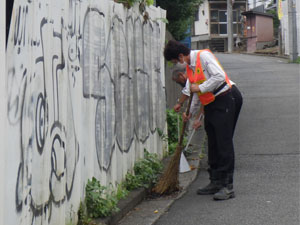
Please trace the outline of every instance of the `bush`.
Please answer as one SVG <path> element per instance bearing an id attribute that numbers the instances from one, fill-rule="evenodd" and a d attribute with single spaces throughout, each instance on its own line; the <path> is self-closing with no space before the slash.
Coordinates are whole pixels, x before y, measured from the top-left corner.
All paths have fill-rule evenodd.
<path id="1" fill-rule="evenodd" d="M 86 186 L 86 199 L 85 199 L 87 210 L 88 216 L 92 218 L 105 217 L 110 216 L 113 212 L 117 212 L 118 211 L 117 204 L 118 200 L 115 195 L 108 192 L 107 187 L 103 186 L 101 186 L 100 182 L 94 177 L 93 176 L 92 180 L 88 180 L 88 182 Z"/>
<path id="2" fill-rule="evenodd" d="M 125 190 L 131 191 L 140 187 L 141 187 L 141 183 L 139 179 L 135 175 L 128 173 L 127 173 L 125 178 L 124 187 L 127 189 Z"/>
<path id="3" fill-rule="evenodd" d="M 129 173 L 127 174 L 125 179 L 124 186 L 127 190 L 133 190 L 137 188 L 142 187 L 148 188 L 155 184 L 157 181 L 158 177 L 161 172 L 163 167 L 161 162 L 158 158 L 157 154 L 149 153 L 145 148 L 144 150 L 144 159 L 142 159 L 136 162 L 133 169 L 134 169 L 134 174 L 136 175 L 133 175 Z"/>
<path id="4" fill-rule="evenodd" d="M 166 114 L 167 112 L 167 117 L 168 135 L 168 145 L 169 153 L 170 155 L 174 153 L 176 149 L 178 142 L 179 137 L 178 136 L 178 114 L 173 110 L 167 109 Z M 179 116 L 179 128 L 180 130 L 183 124 L 182 118 L 183 117 Z M 183 142 L 183 146 L 185 146 L 187 142 L 187 139 L 186 134 L 185 132 Z"/>
<path id="5" fill-rule="evenodd" d="M 97 225 L 92 219 L 88 217 L 86 210 L 86 207 L 84 203 L 80 202 L 80 206 L 78 212 L 78 224 L 76 225 Z"/>
<path id="6" fill-rule="evenodd" d="M 118 185 L 116 191 L 112 191 L 111 184 L 107 187 L 101 185 L 99 181 L 94 177 L 90 180 L 88 180 L 85 190 L 85 204 L 81 204 L 78 212 L 80 225 L 92 225 L 93 221 L 92 222 L 91 218 L 101 218 L 109 216 L 113 213 L 119 210 L 117 206 L 118 201 L 128 195 L 129 191 L 133 190 L 137 188 L 142 187 L 149 188 L 157 182 L 159 174 L 161 173 L 163 167 L 161 162 L 158 158 L 157 154 L 153 154 L 144 149 L 144 158 L 136 162 L 134 166 L 134 171 L 135 175 L 129 174 L 131 173 L 126 174 L 125 181 Z"/>
<path id="7" fill-rule="evenodd" d="M 167 116 L 168 134 L 168 138 L 169 144 L 172 143 L 177 143 L 178 141 L 178 113 L 177 113 L 173 110 L 168 109 L 166 110 Z M 179 118 L 179 124 L 181 128 L 182 123 L 182 119 L 180 115 Z"/>

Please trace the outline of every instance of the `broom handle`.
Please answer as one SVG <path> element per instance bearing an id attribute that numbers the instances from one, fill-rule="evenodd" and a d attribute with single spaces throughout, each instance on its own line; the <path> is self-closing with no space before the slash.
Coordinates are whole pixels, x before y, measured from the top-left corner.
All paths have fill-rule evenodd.
<path id="1" fill-rule="evenodd" d="M 191 133 L 187 143 L 186 146 L 183 151 L 186 151 L 187 150 L 190 143 L 194 134 L 196 129 L 194 127 L 192 132 L 193 133 Z M 202 113 L 196 121 L 201 121 L 203 119 L 203 115 Z"/>
<path id="2" fill-rule="evenodd" d="M 178 145 L 181 146 L 182 146 L 183 139 L 185 130 L 186 129 L 187 121 L 183 121 L 183 125 L 181 131 L 179 140 Z M 190 110 L 190 108 L 193 96 L 193 93 L 191 93 L 189 97 L 188 104 L 186 110 L 186 114 L 188 117 Z"/>

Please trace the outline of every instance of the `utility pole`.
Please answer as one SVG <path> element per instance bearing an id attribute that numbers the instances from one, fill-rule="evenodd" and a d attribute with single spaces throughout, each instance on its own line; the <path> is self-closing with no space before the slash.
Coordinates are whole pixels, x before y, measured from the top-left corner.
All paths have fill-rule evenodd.
<path id="1" fill-rule="evenodd" d="M 281 20 L 279 21 L 280 23 L 278 29 L 278 55 L 281 56 L 282 56 L 282 31 L 281 24 Z"/>
<path id="2" fill-rule="evenodd" d="M 288 22 L 289 44 L 289 48 L 290 60 L 295 62 L 298 56 L 297 47 L 297 33 L 296 14 L 296 1 L 294 0 L 288 0 Z"/>
<path id="3" fill-rule="evenodd" d="M 232 10 L 232 1 L 234 0 L 227 0 L 227 26 L 228 42 L 228 53 L 232 53 L 233 49 L 233 18 L 232 13 L 233 15 Z"/>
<path id="4" fill-rule="evenodd" d="M 282 54 L 282 23 L 281 21 L 283 16 L 282 11 L 282 0 L 277 0 L 276 5 L 277 13 L 279 21 L 278 34 L 278 55 L 281 56 Z"/>

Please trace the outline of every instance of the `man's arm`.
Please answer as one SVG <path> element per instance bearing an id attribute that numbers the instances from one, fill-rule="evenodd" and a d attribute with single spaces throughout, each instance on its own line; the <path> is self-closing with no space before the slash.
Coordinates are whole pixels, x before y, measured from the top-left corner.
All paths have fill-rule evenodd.
<path id="1" fill-rule="evenodd" d="M 185 101 L 186 100 L 190 97 L 184 94 L 182 94 L 178 100 L 177 101 L 177 102 L 173 108 L 175 112 L 179 112 L 182 106 Z"/>
<path id="2" fill-rule="evenodd" d="M 190 92 L 190 83 L 188 79 L 187 78 L 185 86 L 182 90 L 182 94 L 178 100 L 177 99 L 177 104 L 172 108 L 176 111 L 174 112 L 179 112 L 184 102 L 184 101 L 188 99 L 191 93 Z"/>
<path id="3" fill-rule="evenodd" d="M 204 108 L 202 104 L 199 111 L 199 112 L 193 124 L 193 128 L 197 130 L 198 128 L 202 126 L 202 121 L 204 114 Z"/>

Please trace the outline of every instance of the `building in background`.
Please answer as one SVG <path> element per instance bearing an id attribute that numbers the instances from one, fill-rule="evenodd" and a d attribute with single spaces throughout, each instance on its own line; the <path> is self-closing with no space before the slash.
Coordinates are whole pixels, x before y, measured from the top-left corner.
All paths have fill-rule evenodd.
<path id="1" fill-rule="evenodd" d="M 254 52 L 257 50 L 265 48 L 274 45 L 274 40 L 273 19 L 273 15 L 262 12 L 265 10 L 256 10 L 255 9 L 241 13 L 246 16 L 247 41 L 247 52 Z"/>
<path id="2" fill-rule="evenodd" d="M 195 16 L 194 26 L 192 31 L 191 44 L 192 49 L 196 49 L 209 48 L 213 51 L 217 51 L 224 52 L 227 48 L 227 41 L 228 37 L 227 32 L 227 0 L 204 0 L 203 4 L 200 5 L 198 11 Z M 241 12 L 246 12 L 248 7 L 247 0 L 234 0 L 233 3 L 233 30 L 235 47 L 240 47 L 245 37 L 245 19 Z"/>
<path id="3" fill-rule="evenodd" d="M 251 9 L 255 8 L 259 6 L 264 6 L 265 8 L 268 7 L 269 4 L 276 3 L 276 0 L 248 0 L 249 9 Z"/>

